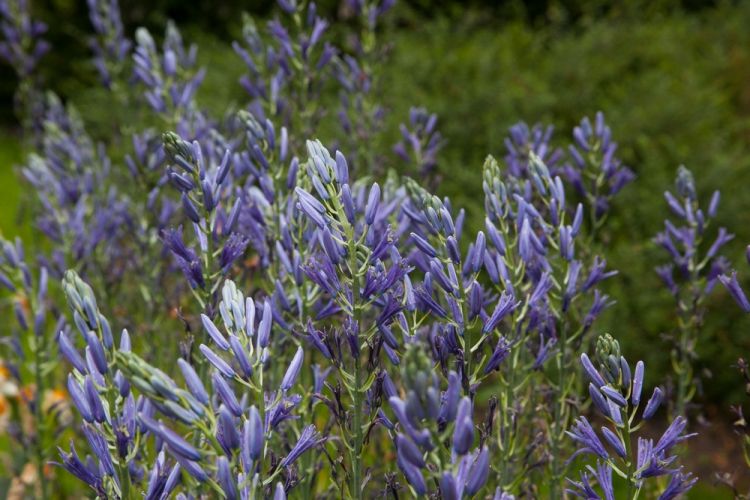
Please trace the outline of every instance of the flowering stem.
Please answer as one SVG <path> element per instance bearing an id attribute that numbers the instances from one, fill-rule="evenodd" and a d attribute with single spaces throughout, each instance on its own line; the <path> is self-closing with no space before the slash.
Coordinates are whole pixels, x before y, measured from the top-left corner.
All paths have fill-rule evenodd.
<path id="1" fill-rule="evenodd" d="M 124 460 L 118 464 L 119 474 L 122 484 L 121 488 L 122 492 L 122 498 L 127 499 L 131 498 L 130 491 L 130 478 L 128 469 L 127 465 Z"/>
<path id="2" fill-rule="evenodd" d="M 471 350 L 474 344 L 474 340 L 471 334 L 471 329 L 465 324 L 468 317 L 466 291 L 464 286 L 459 283 L 459 288 L 461 296 L 461 302 L 460 302 L 464 324 L 462 327 L 464 328 L 464 354 L 465 384 L 464 391 L 468 397 L 471 393 L 472 361 L 472 354 Z"/>
<path id="3" fill-rule="evenodd" d="M 624 439 L 622 439 L 625 449 L 625 454 L 627 462 L 627 468 L 626 472 L 627 478 L 627 493 L 626 498 L 631 499 L 637 497 L 638 491 L 633 492 L 633 488 L 635 484 L 634 469 L 635 461 L 631 455 L 631 418 L 627 414 L 624 420 Z"/>
<path id="4" fill-rule="evenodd" d="M 362 428 L 361 393 L 360 388 L 362 383 L 361 378 L 361 371 L 359 359 L 355 359 L 355 381 L 354 404 L 355 445 L 354 450 L 352 483 L 354 498 L 361 499 L 362 454 L 363 440 Z"/>
<path id="5" fill-rule="evenodd" d="M 353 400 L 354 411 L 353 422 L 355 437 L 354 448 L 352 454 L 352 490 L 351 492 L 356 499 L 361 499 L 362 457 L 363 440 L 362 425 L 362 401 L 361 394 L 362 378 L 359 355 L 359 353 L 354 357 L 355 381 Z M 357 243 L 355 237 L 353 228 L 351 228 L 349 238 L 349 246 L 350 269 L 352 276 L 352 309 L 354 316 L 354 320 L 357 330 L 357 335 L 359 335 L 360 311 L 357 305 L 357 299 L 360 292 L 359 277 L 357 262 Z"/>
<path id="6" fill-rule="evenodd" d="M 678 350 L 678 379 L 677 398 L 675 412 L 676 416 L 685 414 L 688 399 L 687 395 L 689 382 L 690 363 L 687 357 L 688 332 L 687 328 L 682 328 Z"/>
<path id="7" fill-rule="evenodd" d="M 678 383 L 675 410 L 675 416 L 686 416 L 686 406 L 692 398 L 692 366 L 690 356 L 691 345 L 693 338 L 697 332 L 700 312 L 699 303 L 701 293 L 698 283 L 699 278 L 697 264 L 691 255 L 688 265 L 690 273 L 690 293 L 688 298 L 690 302 L 689 306 L 679 303 L 678 308 L 681 314 L 679 319 L 680 335 L 676 356 L 676 367 Z"/>
<path id="8" fill-rule="evenodd" d="M 34 413 L 35 417 L 36 439 L 37 469 L 38 481 L 40 482 L 41 496 L 42 500 L 48 498 L 47 491 L 47 484 L 44 477 L 45 454 L 44 451 L 44 431 L 45 425 L 42 404 L 43 406 L 43 396 L 44 384 L 42 372 L 42 352 L 47 352 L 47 348 L 44 334 L 38 338 L 34 338 L 34 351 L 35 359 L 34 366 L 36 391 L 35 400 L 35 409 Z M 37 344 L 37 340 L 41 340 L 41 344 Z M 28 332 L 29 335 L 34 335 L 33 332 Z"/>
<path id="9" fill-rule="evenodd" d="M 564 472 L 561 468 L 560 459 L 560 446 L 564 433 L 565 426 L 563 417 L 567 390 L 564 388 L 567 363 L 566 358 L 567 336 L 567 323 L 563 323 L 561 330 L 559 345 L 560 345 L 560 352 L 557 358 L 557 364 L 558 376 L 557 387 L 558 393 L 555 398 L 554 403 L 554 430 L 551 437 L 551 461 L 550 466 L 552 474 L 551 489 L 551 497 L 556 498 L 560 497 L 559 486 Z"/>
<path id="10" fill-rule="evenodd" d="M 508 467 L 515 453 L 515 441 L 516 435 L 511 421 L 512 417 L 510 409 L 515 399 L 515 376 L 518 365 L 519 357 L 521 350 L 517 348 L 513 350 L 512 364 L 510 370 L 508 370 L 508 377 L 505 381 L 503 391 L 501 395 L 501 408 L 505 408 L 507 411 L 500 411 L 500 424 L 498 427 L 498 432 L 500 439 L 500 449 L 504 451 L 500 478 L 506 485 L 510 485 L 512 481 L 508 473 Z"/>
<path id="11" fill-rule="evenodd" d="M 43 398 L 45 383 L 43 371 L 44 355 L 48 350 L 46 343 L 46 338 L 44 334 L 37 336 L 34 328 L 27 326 L 25 334 L 29 341 L 34 358 L 33 368 L 35 381 L 34 402 L 34 428 L 36 433 L 34 451 L 36 455 L 37 479 L 40 483 L 41 496 L 42 500 L 48 498 L 47 491 L 47 485 L 44 479 L 44 467 L 46 460 L 44 449 L 44 435 L 45 427 L 43 408 Z M 38 311 L 37 296 L 33 293 L 29 293 L 29 288 L 25 288 L 24 298 L 31 312 Z M 19 269 L 18 274 L 19 283 L 24 281 L 22 273 Z"/>
<path id="12" fill-rule="evenodd" d="M 121 499 L 130 499 L 130 476 L 128 466 L 128 460 L 121 457 L 116 464 L 120 486 Z M 117 392 L 113 385 L 109 385 L 106 390 L 105 397 L 110 409 L 114 409 L 118 408 L 117 401 Z M 115 356 L 114 361 L 116 362 L 117 358 Z M 101 336 L 101 331 L 99 333 Z"/>
<path id="13" fill-rule="evenodd" d="M 213 268 L 214 263 L 213 246 L 213 232 L 210 212 L 206 209 L 205 217 L 207 228 L 205 232 L 207 244 L 204 259 L 204 264 L 207 276 L 209 279 L 203 292 L 203 298 L 200 305 L 208 314 L 211 304 L 211 296 L 218 287 L 218 281 L 213 287 L 210 282 L 210 278 Z M 201 357 L 202 361 L 199 365 L 198 370 L 199 377 L 204 383 L 206 380 L 208 367 L 209 363 Z M 204 328 L 204 339 L 207 335 Z"/>
<path id="14" fill-rule="evenodd" d="M 258 383 L 259 395 L 257 403 L 258 405 L 258 411 L 262 425 L 264 439 L 263 440 L 263 448 L 261 457 L 261 461 L 259 465 L 261 478 L 263 475 L 263 467 L 262 465 L 267 453 L 269 441 L 266 432 L 266 425 L 265 427 L 266 417 L 265 392 L 264 389 L 264 364 L 260 361 L 258 368 Z M 261 357 L 261 352 L 259 352 L 257 356 Z"/>

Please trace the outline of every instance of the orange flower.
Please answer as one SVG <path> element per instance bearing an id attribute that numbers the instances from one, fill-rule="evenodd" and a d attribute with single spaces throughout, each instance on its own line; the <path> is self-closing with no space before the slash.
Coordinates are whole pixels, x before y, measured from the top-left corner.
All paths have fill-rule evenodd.
<path id="1" fill-rule="evenodd" d="M 11 409 L 9 404 L 5 397 L 0 393 L 0 434 L 7 432 L 8 425 L 10 418 L 10 413 Z"/>
<path id="2" fill-rule="evenodd" d="M 46 413 L 57 413 L 60 422 L 65 425 L 69 424 L 72 419 L 72 414 L 70 405 L 66 391 L 57 387 L 56 389 L 50 389 L 45 392 L 42 404 L 43 411 Z"/>
<path id="3" fill-rule="evenodd" d="M 36 392 L 36 386 L 33 384 L 32 384 L 22 387 L 19 395 L 21 402 L 26 403 L 24 404 L 34 401 Z"/>
<path id="4" fill-rule="evenodd" d="M 0 360 L 0 395 L 8 397 L 16 397 L 18 394 L 18 387 L 10 371 L 2 360 Z"/>

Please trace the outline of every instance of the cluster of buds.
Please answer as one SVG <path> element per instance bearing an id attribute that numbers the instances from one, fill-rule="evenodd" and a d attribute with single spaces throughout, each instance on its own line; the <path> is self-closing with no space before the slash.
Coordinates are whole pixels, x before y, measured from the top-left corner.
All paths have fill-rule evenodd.
<path id="1" fill-rule="evenodd" d="M 0 56 L 8 62 L 13 67 L 20 78 L 29 77 L 34 71 L 43 55 L 49 51 L 51 45 L 41 37 L 47 32 L 46 24 L 31 17 L 31 6 L 29 0 L 3 0 L 0 4 L 0 26 L 6 40 L 0 43 Z"/>
<path id="2" fill-rule="evenodd" d="M 242 256 L 248 244 L 248 239 L 239 233 L 233 231 L 239 215 L 240 204 L 238 199 L 227 212 L 226 207 L 231 203 L 231 185 L 226 195 L 220 194 L 232 166 L 230 150 L 225 150 L 218 165 L 212 162 L 213 154 L 205 158 L 201 146 L 197 141 L 189 142 L 172 133 L 165 133 L 163 137 L 165 151 L 169 162 L 180 170 L 168 169 L 168 179 L 181 192 L 180 199 L 184 214 L 192 224 L 202 258 L 194 250 L 183 243 L 180 229 L 168 229 L 163 232 L 163 240 L 176 259 L 192 288 L 208 289 L 212 294 L 220 284 L 220 277 L 226 274 L 236 259 Z M 215 252 L 217 244 L 221 245 L 221 252 Z M 214 262 L 216 253 L 218 253 L 218 262 Z"/>
<path id="3" fill-rule="evenodd" d="M 268 301 L 256 321 L 254 300 L 245 298 L 232 281 L 225 282 L 220 307 L 226 335 L 205 315 L 203 321 L 212 345 L 200 345 L 203 361 L 212 367 L 212 392 L 208 391 L 197 371 L 187 359 L 180 358 L 177 362 L 187 388 L 182 388 L 165 372 L 152 366 L 131 350 L 129 334 L 124 330 L 116 348 L 107 321 L 98 310 L 92 289 L 74 273 L 68 273 L 63 284 L 76 323 L 86 343 L 85 356 L 81 355 L 67 335 L 61 333 L 58 339 L 61 352 L 74 368 L 68 379 L 68 391 L 84 422 L 82 429 L 97 462 L 82 461 L 72 445 L 70 452 L 61 452 L 62 466 L 103 496 L 127 497 L 131 488 L 142 487 L 156 497 L 171 493 L 178 485 L 195 492 L 207 487 L 225 498 L 238 498 L 270 492 L 277 477 L 291 468 L 304 453 L 324 442 L 312 424 L 297 430 L 293 410 L 303 398 L 292 393 L 301 369 L 304 353 L 300 348 L 274 391 L 267 390 L 270 377 L 263 375 L 265 366 L 273 359 L 268 350 L 273 319 Z M 277 454 L 282 448 L 272 445 L 274 439 L 291 443 L 284 455 Z M 155 452 L 151 454 L 142 442 L 149 439 L 156 440 Z M 242 385 L 245 395 L 238 398 L 233 385 Z M 188 426 L 187 436 L 178 432 L 180 426 Z M 213 349 L 232 355 L 228 360 Z"/>
<path id="4" fill-rule="evenodd" d="M 329 23 L 317 15 L 316 3 L 310 1 L 306 7 L 292 2 L 279 2 L 285 15 L 291 22 L 292 33 L 278 18 L 268 22 L 267 33 L 260 32 L 253 18 L 245 14 L 243 18 L 243 42 L 233 42 L 234 51 L 242 58 L 248 72 L 240 78 L 240 83 L 252 100 L 250 107 L 257 116 L 278 120 L 286 126 L 310 132 L 322 116 L 323 110 L 317 103 L 321 89 L 328 77 L 326 70 L 336 53 L 334 47 L 323 39 Z"/>
<path id="5" fill-rule="evenodd" d="M 385 418 L 385 424 L 392 433 L 398 457 L 397 462 L 413 493 L 419 496 L 428 494 L 428 484 L 434 484 L 429 480 L 432 476 L 442 498 L 459 499 L 465 496 L 473 497 L 485 484 L 489 476 L 489 451 L 487 447 L 474 448 L 475 430 L 473 403 L 469 397 L 461 397 L 460 377 L 454 372 L 449 373 L 447 388 L 441 395 L 438 378 L 432 370 L 432 362 L 418 346 L 413 344 L 406 349 L 402 366 L 403 382 L 406 395 L 402 400 L 391 382 L 385 384 L 385 390 L 398 425 Z M 426 472 L 428 480 L 423 476 Z"/>
<path id="6" fill-rule="evenodd" d="M 610 207 L 611 199 L 619 193 L 624 187 L 635 179 L 634 172 L 617 157 L 617 143 L 613 141 L 611 131 L 605 121 L 603 112 L 597 112 L 593 125 L 588 117 L 581 120 L 580 125 L 574 128 L 573 133 L 574 143 L 567 148 L 571 160 L 562 167 L 565 175 L 581 196 L 585 198 L 593 216 L 592 220 L 595 228 L 601 224 Z"/>
<path id="7" fill-rule="evenodd" d="M 76 267 L 85 272 L 86 265 L 93 265 L 96 258 L 101 260 L 100 264 L 111 269 L 113 279 L 126 270 L 127 260 L 120 242 L 132 222 L 127 199 L 111 182 L 113 176 L 111 161 L 102 146 L 96 147 L 84 129 L 82 120 L 73 107 L 66 108 L 56 96 L 49 94 L 43 121 L 46 132 L 42 140 L 39 153 L 31 155 L 27 163 L 21 170 L 23 177 L 34 188 L 41 208 L 35 215 L 37 227 L 57 246 L 47 267 L 59 278 L 68 267 Z"/>
<path id="8" fill-rule="evenodd" d="M 656 482 L 648 479 L 664 476 L 669 477 L 669 482 L 658 497 L 665 500 L 675 498 L 691 488 L 698 479 L 674 464 L 678 459 L 674 451 L 677 445 L 696 434 L 684 434 L 688 421 L 682 416 L 676 417 L 656 442 L 650 438 L 637 436 L 637 448 L 632 443 L 643 422 L 653 418 L 663 401 L 663 390 L 657 386 L 641 412 L 645 367 L 643 362 L 639 361 L 632 372 L 628 362 L 620 353 L 619 343 L 607 334 L 597 340 L 596 353 L 597 367 L 585 353 L 581 355 L 581 364 L 589 381 L 589 393 L 594 407 L 607 423 L 598 434 L 584 416 L 577 418 L 574 427 L 567 433 L 580 446 L 575 455 L 584 454 L 594 455 L 598 459 L 596 468 L 588 466 L 580 474 L 580 480 L 569 480 L 571 494 L 581 498 L 601 498 L 595 491 L 590 479 L 595 478 L 605 498 L 614 498 L 612 475 L 617 474 L 627 482 L 628 498 L 632 498 L 640 492 L 657 486 Z"/>
<path id="9" fill-rule="evenodd" d="M 136 46 L 133 52 L 134 70 L 135 78 L 145 87 L 144 96 L 148 104 L 154 112 L 164 117 L 168 124 L 176 128 L 181 135 L 187 135 L 199 126 L 202 119 L 195 107 L 194 97 L 205 75 L 205 69 L 195 70 L 197 51 L 197 45 L 186 47 L 178 30 L 173 23 L 168 23 L 161 52 L 157 46 L 151 34 L 144 28 L 139 28 L 135 35 Z"/>
<path id="10" fill-rule="evenodd" d="M 99 74 L 101 82 L 106 88 L 111 89 L 114 83 L 120 79 L 125 62 L 129 55 L 132 43 L 125 35 L 118 0 L 87 0 L 90 20 L 96 35 L 89 41 L 91 49 L 94 54 L 94 64 Z"/>
<path id="11" fill-rule="evenodd" d="M 548 125 L 536 124 L 531 127 L 524 122 L 520 122 L 510 127 L 508 136 L 504 141 L 507 152 L 505 159 L 507 167 L 507 173 L 510 177 L 519 178 L 526 178 L 530 173 L 530 164 L 533 156 L 539 158 L 556 176 L 561 170 L 559 164 L 564 154 L 561 149 L 553 148 L 550 144 L 554 130 L 554 126 Z"/>
<path id="12" fill-rule="evenodd" d="M 402 140 L 394 146 L 394 153 L 423 177 L 428 177 L 434 173 L 437 167 L 437 159 L 440 149 L 444 146 L 444 141 L 440 132 L 436 130 L 437 120 L 437 114 L 429 113 L 423 108 L 411 107 L 409 114 L 409 125 L 401 124 L 400 129 Z"/>

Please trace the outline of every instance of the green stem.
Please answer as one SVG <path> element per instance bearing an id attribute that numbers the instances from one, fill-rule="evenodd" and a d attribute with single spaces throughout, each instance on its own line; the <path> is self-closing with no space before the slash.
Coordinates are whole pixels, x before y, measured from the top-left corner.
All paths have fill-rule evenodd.
<path id="1" fill-rule="evenodd" d="M 127 465 L 124 461 L 120 461 L 120 464 L 118 464 L 118 468 L 119 476 L 121 480 L 121 487 L 122 499 L 126 500 L 131 498 L 130 489 L 130 477 Z"/>
<path id="2" fill-rule="evenodd" d="M 634 472 L 634 466 L 635 462 L 631 456 L 631 427 L 630 418 L 626 415 L 624 422 L 625 429 L 624 430 L 624 443 L 626 452 L 627 462 L 627 499 L 633 499 L 637 494 L 637 489 L 634 496 L 633 490 L 635 483 Z"/>
<path id="3" fill-rule="evenodd" d="M 675 407 L 675 416 L 686 416 L 687 405 L 692 398 L 690 393 L 692 389 L 692 365 L 690 357 L 690 344 L 698 332 L 699 301 L 701 292 L 697 285 L 699 278 L 699 273 L 695 257 L 691 257 L 688 264 L 691 286 L 688 298 L 690 301 L 689 305 L 677 304 L 680 312 L 680 336 L 677 355 L 677 399 Z"/>
<path id="4" fill-rule="evenodd" d="M 356 500 L 362 499 L 362 452 L 363 444 L 362 421 L 362 376 L 359 356 L 355 356 L 354 359 L 355 384 L 353 398 L 353 422 L 355 438 L 351 460 L 352 472 L 352 482 L 351 493 Z M 357 305 L 357 298 L 360 292 L 359 275 L 357 261 L 357 245 L 353 229 L 352 227 L 349 237 L 349 247 L 350 269 L 352 276 L 352 309 L 358 333 L 361 313 Z"/>
<path id="5" fill-rule="evenodd" d="M 468 317 L 467 304 L 467 293 L 459 279 L 458 285 L 460 292 L 461 298 L 460 302 L 464 324 L 463 326 L 464 330 L 463 334 L 464 340 L 464 362 L 466 386 L 463 388 L 466 395 L 470 397 L 471 388 L 472 366 L 472 354 L 471 350 L 475 341 L 472 334 L 473 329 L 468 327 L 466 321 Z"/>
<path id="6" fill-rule="evenodd" d="M 498 431 L 502 446 L 503 455 L 500 480 L 503 481 L 504 489 L 513 482 L 511 477 L 509 477 L 509 465 L 515 452 L 515 434 L 511 428 L 511 411 L 514 399 L 515 381 L 515 376 L 517 369 L 520 349 L 515 349 L 513 355 L 511 368 L 508 372 L 508 378 L 505 383 L 501 397 L 500 425 L 498 427 Z"/>
<path id="7" fill-rule="evenodd" d="M 678 355 L 678 371 L 679 369 L 678 379 L 677 398 L 675 410 L 675 416 L 684 416 L 686 411 L 687 399 L 687 395 L 690 383 L 690 364 L 687 358 L 687 345 L 689 332 L 687 328 L 683 328 L 680 334 L 679 350 Z"/>
<path id="8" fill-rule="evenodd" d="M 47 483 L 44 477 L 45 454 L 44 451 L 44 434 L 45 424 L 42 406 L 43 400 L 44 382 L 42 372 L 42 353 L 46 351 L 45 335 L 39 337 L 34 339 L 34 353 L 35 359 L 34 366 L 36 390 L 35 399 L 35 412 L 34 410 L 36 435 L 35 444 L 37 459 L 37 469 L 38 481 L 40 482 L 41 498 L 44 500 L 48 498 L 47 489 Z M 36 335 L 32 332 L 28 331 L 27 335 Z M 41 344 L 36 343 L 41 340 Z"/>
<path id="9" fill-rule="evenodd" d="M 211 297 L 218 285 L 211 284 L 211 278 L 214 266 L 213 245 L 213 231 L 210 211 L 206 210 L 204 215 L 206 223 L 206 233 L 207 249 L 204 258 L 204 262 L 206 282 L 206 287 L 203 291 L 203 303 L 199 305 L 207 311 L 211 301 Z M 206 382 L 207 372 L 209 363 L 201 356 L 198 368 L 198 374 L 201 381 Z M 204 339 L 208 334 L 204 332 Z"/>
<path id="10" fill-rule="evenodd" d="M 259 362 L 258 373 L 258 379 L 259 395 L 257 404 L 264 437 L 262 455 L 260 458 L 259 470 L 260 468 L 260 477 L 263 478 L 264 471 L 263 470 L 263 463 L 264 463 L 268 446 L 268 440 L 265 434 L 265 424 L 266 418 L 265 414 L 266 410 L 265 405 L 264 376 L 264 364 Z M 257 356 L 261 356 L 260 351 Z M 255 490 L 252 489 L 254 496 Z"/>
<path id="11" fill-rule="evenodd" d="M 352 468 L 353 472 L 352 477 L 352 492 L 355 498 L 362 499 L 362 494 L 361 484 L 362 478 L 362 452 L 363 444 L 362 421 L 362 405 L 361 392 L 360 388 L 362 383 L 359 359 L 355 359 L 355 378 L 354 409 L 355 445 L 354 447 Z"/>
<path id="12" fill-rule="evenodd" d="M 560 483 L 562 478 L 563 472 L 561 468 L 560 453 L 560 448 L 561 442 L 565 428 L 563 417 L 566 395 L 565 385 L 567 344 L 567 324 L 564 323 L 561 328 L 560 343 L 560 353 L 557 359 L 557 364 L 558 376 L 557 387 L 558 393 L 555 398 L 554 407 L 553 429 L 551 439 L 551 452 L 550 467 L 552 475 L 551 488 L 550 487 L 551 498 L 560 498 Z"/>

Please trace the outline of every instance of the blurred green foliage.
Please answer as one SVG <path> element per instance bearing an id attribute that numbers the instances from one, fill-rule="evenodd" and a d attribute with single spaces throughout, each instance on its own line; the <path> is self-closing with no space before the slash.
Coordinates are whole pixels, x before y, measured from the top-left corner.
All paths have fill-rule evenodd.
<path id="1" fill-rule="evenodd" d="M 13 172 L 13 166 L 21 160 L 21 148 L 19 144 L 19 138 L 10 133 L 5 131 L 0 134 L 0 231 L 5 231 L 9 234 L 16 234 L 18 228 L 17 221 L 18 209 L 20 205 L 20 190 Z"/>
<path id="2" fill-rule="evenodd" d="M 666 257 L 650 242 L 668 213 L 661 193 L 670 186 L 678 165 L 684 164 L 694 171 L 703 196 L 722 188 L 721 222 L 738 236 L 728 247 L 731 260 L 749 277 L 750 270 L 742 263 L 744 244 L 750 241 L 750 196 L 743 188 L 750 178 L 750 2 L 713 5 L 665 0 L 658 2 L 472 2 L 470 8 L 456 2 L 435 10 L 422 1 L 402 2 L 381 39 L 393 46 L 382 74 L 382 99 L 387 112 L 385 131 L 377 147 L 387 151 L 397 139 L 399 121 L 406 121 L 410 105 L 423 106 L 439 114 L 439 127 L 448 141 L 440 159 L 438 191 L 475 215 L 480 213 L 481 165 L 486 154 L 504 156 L 503 140 L 509 126 L 520 120 L 554 123 L 559 137 L 564 140 L 581 117 L 604 110 L 626 163 L 638 173 L 638 179 L 618 198 L 609 227 L 606 255 L 621 275 L 609 283 L 608 293 L 619 302 L 599 323 L 599 329 L 615 332 L 631 359 L 644 357 L 651 366 L 660 365 L 667 374 L 667 344 L 661 337 L 674 326 L 673 303 L 652 269 Z M 143 22 L 161 32 L 165 18 L 176 17 L 187 41 L 198 43 L 200 62 L 210 69 L 198 100 L 215 111 L 243 103 L 244 93 L 236 82 L 242 69 L 228 42 L 239 35 L 238 16 L 225 14 L 229 6 L 235 14 L 245 6 L 229 4 L 212 11 L 199 1 L 189 15 L 168 1 L 159 1 L 147 12 L 137 5 L 125 15 L 130 29 Z M 108 123 L 126 111 L 109 101 L 109 94 L 98 88 L 85 43 L 88 27 L 84 2 L 55 1 L 39 7 L 50 19 L 71 19 L 52 27 L 51 38 L 55 45 L 45 79 L 53 89 L 70 99 L 84 115 L 93 137 L 109 137 Z M 740 355 L 750 353 L 750 341 L 745 334 L 750 325 L 724 291 L 718 287 L 707 316 L 698 367 L 714 373 L 703 400 L 724 408 L 739 397 L 739 378 L 730 367 Z M 17 137 L 5 131 L 0 141 L 0 227 L 7 233 L 17 233 L 16 214 L 21 190 L 10 172 L 20 155 Z M 255 14 L 268 15 L 269 1 L 250 5 Z M 10 104 L 6 98 L 2 119 L 6 120 Z M 320 135 L 326 140 L 329 127 L 324 126 Z M 5 78 L 0 93 L 7 97 Z"/>

